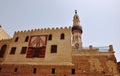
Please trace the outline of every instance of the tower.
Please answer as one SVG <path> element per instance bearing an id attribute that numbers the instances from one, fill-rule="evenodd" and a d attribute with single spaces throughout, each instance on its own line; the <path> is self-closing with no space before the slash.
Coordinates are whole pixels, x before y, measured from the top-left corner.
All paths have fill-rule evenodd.
<path id="1" fill-rule="evenodd" d="M 76 49 L 82 48 L 82 41 L 81 37 L 83 30 L 82 32 L 82 28 L 80 24 L 80 20 L 78 14 L 77 15 L 77 10 L 75 10 L 75 15 L 73 16 L 73 20 L 72 33 L 72 46 Z"/>

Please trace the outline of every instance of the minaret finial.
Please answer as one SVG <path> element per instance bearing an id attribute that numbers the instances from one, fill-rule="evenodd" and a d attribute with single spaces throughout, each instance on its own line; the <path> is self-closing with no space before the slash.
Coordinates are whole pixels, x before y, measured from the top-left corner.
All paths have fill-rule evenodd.
<path id="1" fill-rule="evenodd" d="M 77 10 L 75 10 L 75 13 L 73 17 L 73 26 L 80 26 L 80 22 L 79 17 L 77 14 Z"/>
<path id="2" fill-rule="evenodd" d="M 75 10 L 75 14 L 77 14 L 77 10 Z"/>

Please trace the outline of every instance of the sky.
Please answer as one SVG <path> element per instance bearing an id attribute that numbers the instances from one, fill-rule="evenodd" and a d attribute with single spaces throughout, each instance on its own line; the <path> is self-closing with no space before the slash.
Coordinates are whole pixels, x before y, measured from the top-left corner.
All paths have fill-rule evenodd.
<path id="1" fill-rule="evenodd" d="M 80 23 L 83 29 L 82 39 L 83 43 L 83 47 L 88 47 L 89 45 L 93 45 L 93 47 L 105 47 L 110 45 L 114 45 L 113 46 L 115 53 L 115 55 L 117 59 L 117 61 L 120 61 L 120 29 L 120 0 L 0 0 L 0 25 L 2 25 L 2 27 L 12 38 L 13 36 L 15 31 L 28 30 L 41 28 L 56 27 L 60 27 L 71 26 L 73 25 L 72 20 L 73 20 L 74 10 L 77 10 L 80 18 Z"/>

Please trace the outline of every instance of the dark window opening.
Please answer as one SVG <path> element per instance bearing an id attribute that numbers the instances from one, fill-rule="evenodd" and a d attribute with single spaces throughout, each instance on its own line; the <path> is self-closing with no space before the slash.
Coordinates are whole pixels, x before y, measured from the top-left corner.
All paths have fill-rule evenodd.
<path id="1" fill-rule="evenodd" d="M 51 53 L 57 53 L 57 45 L 51 45 Z"/>
<path id="2" fill-rule="evenodd" d="M 35 67 L 33 70 L 34 75 L 36 73 L 37 69 Z"/>
<path id="3" fill-rule="evenodd" d="M 48 38 L 48 40 L 52 40 L 52 35 L 50 34 Z"/>
<path id="4" fill-rule="evenodd" d="M 55 74 L 55 68 L 52 68 L 52 74 Z"/>
<path id="5" fill-rule="evenodd" d="M 17 47 L 12 47 L 10 53 L 11 54 L 15 54 L 16 48 Z"/>
<path id="6" fill-rule="evenodd" d="M 35 48 L 29 47 L 27 52 L 27 56 L 26 54 L 27 58 L 44 58 L 45 56 L 45 47 Z"/>
<path id="7" fill-rule="evenodd" d="M 106 72 L 102 71 L 103 74 L 106 74 L 104 73 Z"/>
<path id="8" fill-rule="evenodd" d="M 20 38 L 16 37 L 15 42 L 18 42 L 18 39 Z"/>
<path id="9" fill-rule="evenodd" d="M 21 54 L 25 54 L 27 49 L 27 47 L 22 47 Z"/>
<path id="10" fill-rule="evenodd" d="M 39 57 L 40 51 L 40 49 L 36 49 L 34 52 L 33 57 Z"/>
<path id="11" fill-rule="evenodd" d="M 75 69 L 72 69 L 71 72 L 73 74 L 75 74 Z"/>
<path id="12" fill-rule="evenodd" d="M 25 41 L 26 42 L 28 42 L 29 38 L 29 36 L 26 36 Z"/>
<path id="13" fill-rule="evenodd" d="M 6 52 L 7 45 L 3 45 L 0 51 L 0 58 L 3 58 L 4 56 L 5 50 Z"/>
<path id="14" fill-rule="evenodd" d="M 59 39 L 65 39 L 65 36 L 63 32 L 61 35 L 61 38 Z"/>
<path id="15" fill-rule="evenodd" d="M 1 73 L 2 69 L 0 66 L 0 71 Z"/>
<path id="16" fill-rule="evenodd" d="M 18 68 L 15 68 L 14 72 L 17 72 L 18 70 Z"/>

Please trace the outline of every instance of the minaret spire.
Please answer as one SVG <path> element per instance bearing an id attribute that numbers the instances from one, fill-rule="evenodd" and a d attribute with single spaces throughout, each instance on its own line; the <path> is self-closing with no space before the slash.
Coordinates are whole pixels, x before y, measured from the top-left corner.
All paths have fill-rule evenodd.
<path id="1" fill-rule="evenodd" d="M 77 14 L 77 10 L 75 10 L 75 14 Z"/>
<path id="2" fill-rule="evenodd" d="M 79 17 L 77 14 L 77 10 L 75 10 L 75 15 L 73 17 L 73 26 L 80 26 L 80 22 Z"/>

